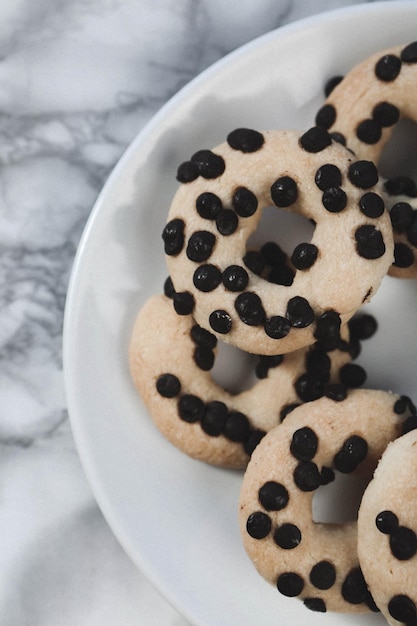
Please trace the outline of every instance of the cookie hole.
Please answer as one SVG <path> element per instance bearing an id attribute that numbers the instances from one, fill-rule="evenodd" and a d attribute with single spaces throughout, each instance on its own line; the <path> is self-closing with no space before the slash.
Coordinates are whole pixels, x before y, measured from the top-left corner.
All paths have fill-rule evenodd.
<path id="1" fill-rule="evenodd" d="M 342 523 L 352 521 L 356 521 L 359 507 L 364 491 L 369 482 L 369 476 L 346 474 L 335 472 L 335 480 L 331 483 L 318 489 L 313 496 L 312 511 L 314 522 L 327 523 Z"/>
<path id="2" fill-rule="evenodd" d="M 260 221 L 256 230 L 248 240 L 247 245 L 248 250 L 254 249 L 259 250 L 264 243 L 272 241 L 279 245 L 284 252 L 290 257 L 296 245 L 305 242 L 310 242 L 316 226 L 306 217 L 289 211 L 281 210 L 276 207 L 271 206 L 264 209 Z"/>
<path id="3" fill-rule="evenodd" d="M 213 367 L 211 371 L 211 376 L 216 383 L 231 394 L 236 395 L 251 388 L 257 380 L 255 373 L 255 369 L 258 359 L 255 355 L 247 353 L 233 346 L 224 342 L 218 342 L 218 349 L 216 359 Z"/>
<path id="4" fill-rule="evenodd" d="M 401 119 L 394 128 L 391 137 L 383 149 L 379 163 L 379 170 L 383 178 L 390 178 L 396 176 L 406 176 L 410 177 L 417 183 L 417 123 L 408 119 Z"/>

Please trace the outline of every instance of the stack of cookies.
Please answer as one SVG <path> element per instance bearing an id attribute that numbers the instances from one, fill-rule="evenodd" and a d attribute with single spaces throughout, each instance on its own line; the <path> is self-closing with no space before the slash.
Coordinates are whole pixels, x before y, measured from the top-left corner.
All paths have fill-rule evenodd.
<path id="1" fill-rule="evenodd" d="M 162 292 L 151 297 L 139 311 L 132 334 L 129 353 L 131 376 L 158 429 L 180 450 L 198 460 L 224 467 L 244 470 L 238 513 L 244 547 L 261 575 L 286 596 L 300 598 L 309 610 L 354 612 L 381 611 L 390 624 L 417 624 L 417 522 L 415 465 L 417 461 L 417 413 L 412 400 L 391 390 L 363 389 L 367 373 L 355 362 L 363 341 L 375 333 L 377 321 L 360 309 L 377 291 L 385 275 L 409 279 L 417 277 L 417 186 L 406 176 L 382 180 L 378 168 L 383 149 L 401 117 L 417 118 L 417 42 L 380 52 L 327 85 L 325 101 L 307 131 L 235 128 L 218 147 L 200 149 L 177 168 L 179 187 L 173 199 L 162 236 L 169 274 Z M 359 523 L 327 524 L 312 521 L 312 497 L 318 488 L 334 480 L 337 473 L 372 475 L 378 469 L 366 490 L 359 513 Z M 250 356 L 252 386 L 234 393 L 214 380 L 213 369 L 220 344 L 228 344 Z M 280 225 L 268 240 L 255 247 L 251 241 L 267 207 L 303 216 L 315 231 L 288 251 L 287 234 Z M 387 567 L 375 566 L 375 553 Z"/>

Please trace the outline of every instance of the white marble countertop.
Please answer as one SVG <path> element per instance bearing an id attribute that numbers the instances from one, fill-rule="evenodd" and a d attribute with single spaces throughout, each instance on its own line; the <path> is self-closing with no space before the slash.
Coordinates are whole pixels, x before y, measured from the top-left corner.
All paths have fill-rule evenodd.
<path id="1" fill-rule="evenodd" d="M 125 555 L 102 516 L 86 480 L 75 447 L 66 409 L 62 364 L 62 326 L 67 285 L 76 248 L 91 208 L 111 169 L 136 134 L 173 94 L 210 64 L 254 37 L 305 16 L 361 2 L 354 0 L 316 0 L 312 3 L 293 0 L 181 0 L 9 0 L 0 7 L 0 302 L 1 373 L 0 378 L 0 626 L 185 626 L 189 623 L 165 602 Z"/>

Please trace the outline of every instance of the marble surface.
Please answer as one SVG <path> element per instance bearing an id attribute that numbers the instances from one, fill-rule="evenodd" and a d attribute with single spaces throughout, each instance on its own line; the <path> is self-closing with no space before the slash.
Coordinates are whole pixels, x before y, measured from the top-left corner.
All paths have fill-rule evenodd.
<path id="1" fill-rule="evenodd" d="M 353 0 L 316 0 L 310 3 L 293 0 L 181 0 L 10 0 L 0 5 L 0 406 L 0 626 L 154 626 L 191 626 L 153 589 L 120 548 L 96 504 L 77 455 L 66 409 L 62 363 L 62 327 L 67 285 L 76 248 L 92 206 L 111 169 L 136 134 L 171 96 L 210 64 L 256 36 L 308 15 L 360 3 Z"/>

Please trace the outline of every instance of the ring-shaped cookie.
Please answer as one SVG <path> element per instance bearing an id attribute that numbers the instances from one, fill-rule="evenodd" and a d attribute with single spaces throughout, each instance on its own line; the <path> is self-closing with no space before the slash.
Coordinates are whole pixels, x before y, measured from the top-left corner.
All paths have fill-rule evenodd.
<path id="1" fill-rule="evenodd" d="M 391 626 L 417 623 L 417 503 L 416 499 L 417 487 L 417 430 L 412 430 L 390 444 L 384 452 L 375 472 L 373 479 L 365 490 L 358 513 L 358 554 L 363 573 L 376 604 Z"/>
<path id="2" fill-rule="evenodd" d="M 415 96 L 417 84 L 417 41 L 406 45 L 396 46 L 373 54 L 350 70 L 345 76 L 333 81 L 334 87 L 328 89 L 327 99 L 316 115 L 316 123 L 329 131 L 334 138 L 353 150 L 357 157 L 374 161 L 378 167 L 384 147 L 389 141 L 395 126 L 403 117 L 417 122 L 417 102 Z M 400 231 L 394 229 L 395 254 L 393 266 L 389 270 L 390 275 L 402 278 L 413 278 L 417 276 L 417 220 L 416 215 L 403 207 L 395 210 L 397 214 L 395 218 Z M 390 190 L 390 206 L 396 205 L 401 202 L 409 202 L 406 198 L 392 196 L 409 195 L 410 183 L 414 194 L 417 185 L 405 177 L 389 181 Z"/>
<path id="3" fill-rule="evenodd" d="M 267 433 L 254 451 L 243 478 L 239 504 L 239 520 L 244 547 L 260 574 L 286 596 L 301 598 L 309 609 L 317 611 L 364 612 L 376 609 L 362 575 L 357 554 L 357 521 L 338 524 L 313 522 L 312 503 L 313 496 L 330 472 L 337 470 L 343 473 L 359 472 L 372 475 L 378 461 L 389 442 L 397 438 L 415 417 L 411 403 L 396 395 L 384 391 L 354 388 L 341 403 L 325 397 L 298 407 L 290 413 L 281 425 Z"/>
<path id="4" fill-rule="evenodd" d="M 316 399 L 325 393 L 342 398 L 348 386 L 363 384 L 366 375 L 362 367 L 351 362 L 351 344 L 347 341 L 349 334 L 347 326 L 343 327 L 338 349 L 327 352 L 316 344 L 293 353 L 259 358 L 257 369 L 258 379 L 250 388 L 234 395 L 215 382 L 211 374 L 217 350 L 217 339 L 213 334 L 198 326 L 190 315 L 182 316 L 176 314 L 168 297 L 161 295 L 151 297 L 138 313 L 131 336 L 129 355 L 132 378 L 154 422 L 166 438 L 188 455 L 215 465 L 244 468 L 253 450 L 266 431 L 277 425 L 295 405 Z"/>
<path id="5" fill-rule="evenodd" d="M 417 122 L 417 105 L 415 96 L 417 80 L 417 41 L 406 45 L 398 45 L 375 53 L 356 65 L 346 73 L 331 90 L 323 105 L 316 114 L 315 120 L 318 125 L 328 130 L 334 138 L 353 150 L 357 157 L 371 160 L 378 165 L 383 149 L 390 138 L 394 128 L 401 118 L 406 118 Z"/>
<path id="6" fill-rule="evenodd" d="M 248 129 L 237 129 L 229 134 L 226 142 L 211 150 L 201 150 L 179 168 L 178 177 L 182 182 L 172 202 L 163 235 L 168 269 L 176 291 L 174 302 L 177 312 L 193 314 L 198 324 L 230 343 L 246 351 L 265 355 L 289 352 L 314 342 L 317 338 L 344 323 L 375 293 L 393 258 L 393 236 L 388 213 L 381 198 L 374 190 L 379 174 L 372 162 L 355 159 L 347 149 L 331 139 L 327 131 L 319 127 L 314 127 L 302 134 L 296 131 L 274 130 L 260 132 Z M 247 241 L 258 225 L 263 209 L 269 205 L 301 214 L 313 222 L 316 226 L 311 241 L 298 244 L 290 256 L 296 270 L 291 284 L 272 284 L 257 275 L 244 263 Z"/>

